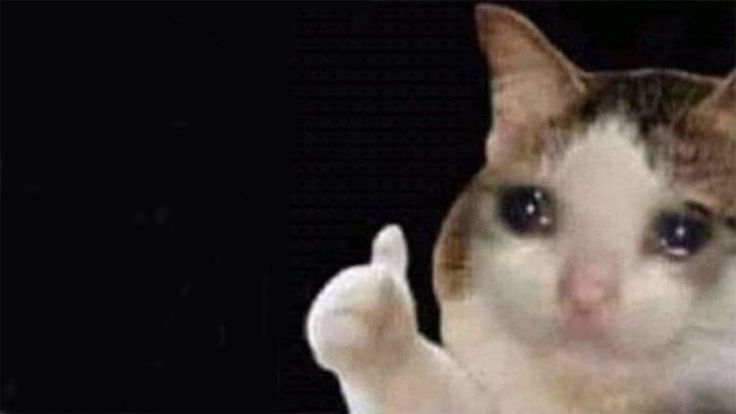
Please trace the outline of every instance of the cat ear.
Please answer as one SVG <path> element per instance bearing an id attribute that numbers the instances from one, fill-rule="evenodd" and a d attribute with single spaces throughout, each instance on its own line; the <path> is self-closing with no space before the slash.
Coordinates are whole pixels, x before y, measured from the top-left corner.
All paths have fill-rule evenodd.
<path id="1" fill-rule="evenodd" d="M 695 112 L 696 116 L 705 117 L 705 122 L 709 123 L 718 130 L 726 132 L 731 131 L 736 131 L 736 69 L 732 73 L 720 81 L 716 86 L 710 96 L 706 97 L 700 105 L 696 108 Z"/>
<path id="2" fill-rule="evenodd" d="M 710 96 L 703 103 L 704 109 L 712 113 L 713 119 L 717 128 L 723 131 L 736 131 L 736 69 L 729 75 L 723 79 Z"/>
<path id="3" fill-rule="evenodd" d="M 714 104 L 721 109 L 728 110 L 733 113 L 736 108 L 736 70 L 734 70 L 727 77 L 722 80 L 720 85 L 716 90 L 712 99 L 714 99 Z"/>
<path id="4" fill-rule="evenodd" d="M 529 129 L 563 113 L 573 101 L 584 92 L 583 72 L 559 52 L 529 20 L 517 13 L 504 7 L 484 4 L 476 6 L 475 17 L 481 49 L 487 60 L 491 81 L 493 120 L 492 134 L 487 145 L 488 155 L 495 158 L 510 150 L 508 146 L 518 145 L 515 141 Z"/>

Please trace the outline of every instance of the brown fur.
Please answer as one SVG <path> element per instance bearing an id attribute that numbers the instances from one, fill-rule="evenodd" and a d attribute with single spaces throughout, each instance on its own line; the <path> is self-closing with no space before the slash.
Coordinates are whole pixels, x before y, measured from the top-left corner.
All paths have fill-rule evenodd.
<path id="1" fill-rule="evenodd" d="M 467 211 L 470 207 L 473 189 L 469 188 L 463 192 L 454 205 L 444 223 L 439 239 L 435 245 L 433 271 L 435 275 L 443 275 L 433 279 L 435 292 L 439 298 L 451 299 L 466 289 L 464 284 L 468 282 L 468 240 L 470 228 L 469 215 Z"/>

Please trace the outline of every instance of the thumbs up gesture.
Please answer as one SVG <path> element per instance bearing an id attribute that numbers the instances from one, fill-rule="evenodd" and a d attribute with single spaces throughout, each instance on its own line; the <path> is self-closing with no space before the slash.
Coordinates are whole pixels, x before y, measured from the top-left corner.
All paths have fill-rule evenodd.
<path id="1" fill-rule="evenodd" d="M 406 277 L 408 258 L 406 242 L 399 226 L 390 225 L 383 228 L 374 239 L 370 263 L 345 268 L 329 281 L 316 298 L 307 317 L 307 338 L 319 365 L 340 375 L 358 367 L 389 368 L 399 362 L 418 335 L 414 304 Z"/>
<path id="2" fill-rule="evenodd" d="M 414 303 L 406 277 L 408 258 L 406 242 L 400 228 L 394 224 L 383 228 L 374 239 L 370 263 L 346 268 L 332 278 L 317 296 L 307 316 L 307 338 L 317 363 L 337 376 L 350 413 L 357 414 L 391 413 L 412 414 L 493 414 L 487 391 L 475 380 L 443 349 L 421 335 L 417 326 Z"/>

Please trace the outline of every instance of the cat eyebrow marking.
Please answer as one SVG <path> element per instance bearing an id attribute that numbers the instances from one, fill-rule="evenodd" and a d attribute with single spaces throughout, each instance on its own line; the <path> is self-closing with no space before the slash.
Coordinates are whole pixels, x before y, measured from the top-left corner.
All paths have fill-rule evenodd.
<path id="1" fill-rule="evenodd" d="M 684 204 L 685 209 L 707 219 L 712 219 L 713 215 L 711 211 L 708 208 L 697 202 L 688 200 Z"/>

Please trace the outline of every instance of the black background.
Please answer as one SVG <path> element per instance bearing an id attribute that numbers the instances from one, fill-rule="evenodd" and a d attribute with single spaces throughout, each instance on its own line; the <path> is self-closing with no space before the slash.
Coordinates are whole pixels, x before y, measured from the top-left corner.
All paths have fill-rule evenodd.
<path id="1" fill-rule="evenodd" d="M 303 337 L 303 319 L 309 303 L 328 278 L 344 266 L 366 261 L 372 235 L 386 222 L 403 224 L 413 253 L 410 278 L 418 299 L 421 327 L 431 338 L 437 338 L 436 311 L 430 287 L 430 250 L 440 222 L 454 196 L 482 161 L 482 143 L 489 122 L 485 68 L 476 46 L 471 3 L 298 3 L 2 3 L 2 336 L 2 409 L 11 411 L 284 412 L 344 411 L 336 381 L 313 364 Z M 530 16 L 568 56 L 590 71 L 666 65 L 709 74 L 726 74 L 734 65 L 734 2 L 554 3 L 512 4 Z"/>

